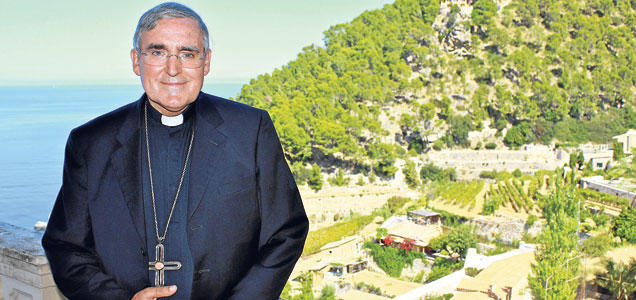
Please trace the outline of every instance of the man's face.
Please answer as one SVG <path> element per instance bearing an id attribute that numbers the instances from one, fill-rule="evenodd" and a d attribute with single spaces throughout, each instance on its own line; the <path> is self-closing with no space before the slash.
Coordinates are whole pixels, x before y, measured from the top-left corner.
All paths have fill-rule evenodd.
<path id="1" fill-rule="evenodd" d="M 206 54 L 202 66 L 194 68 L 184 68 L 181 62 L 177 56 L 169 56 L 165 64 L 157 65 L 151 65 L 144 63 L 144 59 L 149 59 L 141 53 L 156 50 L 164 50 L 173 55 L 178 55 L 186 51 L 199 51 L 200 55 L 204 55 L 203 36 L 197 22 L 189 18 L 167 18 L 159 20 L 157 24 L 152 30 L 142 32 L 140 42 L 141 54 L 135 49 L 131 50 L 131 57 L 134 71 L 141 79 L 143 87 L 152 106 L 164 115 L 174 116 L 180 113 L 191 103 L 195 101 L 202 87 L 204 76 L 208 74 L 210 69 L 210 49 Z"/>

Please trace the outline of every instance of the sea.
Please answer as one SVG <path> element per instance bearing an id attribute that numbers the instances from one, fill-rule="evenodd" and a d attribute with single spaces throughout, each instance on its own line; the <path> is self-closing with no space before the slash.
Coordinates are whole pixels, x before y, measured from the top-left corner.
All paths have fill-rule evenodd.
<path id="1" fill-rule="evenodd" d="M 138 99 L 144 93 L 140 85 L 87 86 L 0 86 L 0 221 L 24 228 L 32 228 L 37 221 L 47 222 L 62 182 L 62 170 L 65 144 L 69 134 L 72 129 L 94 118 Z M 225 84 L 204 84 L 203 92 L 227 98 L 237 96 L 243 83 L 229 83 Z"/>

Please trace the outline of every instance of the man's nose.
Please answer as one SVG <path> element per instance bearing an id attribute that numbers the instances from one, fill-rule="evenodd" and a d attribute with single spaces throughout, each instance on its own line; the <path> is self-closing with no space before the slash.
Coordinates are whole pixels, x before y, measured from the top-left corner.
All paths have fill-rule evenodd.
<path id="1" fill-rule="evenodd" d="M 174 76 L 178 75 L 181 71 L 181 61 L 180 61 L 178 56 L 176 55 L 171 55 L 168 57 L 166 69 L 167 67 L 167 72 L 170 76 Z"/>

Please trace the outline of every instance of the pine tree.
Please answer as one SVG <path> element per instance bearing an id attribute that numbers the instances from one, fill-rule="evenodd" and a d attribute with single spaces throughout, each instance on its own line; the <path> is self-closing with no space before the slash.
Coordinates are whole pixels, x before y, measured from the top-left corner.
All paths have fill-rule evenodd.
<path id="1" fill-rule="evenodd" d="M 632 258 L 630 264 L 616 263 L 610 259 L 606 263 L 606 273 L 598 273 L 596 282 L 600 286 L 608 290 L 619 300 L 628 300 L 630 296 L 636 292 L 636 260 Z"/>
<path id="2" fill-rule="evenodd" d="M 529 277 L 529 285 L 534 299 L 549 300 L 566 300 L 575 298 L 578 285 L 578 271 L 580 263 L 579 259 L 580 253 L 578 249 L 578 227 L 577 218 L 579 197 L 574 187 L 570 185 L 561 186 L 558 182 L 555 188 L 545 201 L 543 209 L 543 214 L 547 224 L 540 236 L 541 245 L 535 256 L 536 263 L 531 266 L 533 275 Z"/>
<path id="3" fill-rule="evenodd" d="M 323 184 L 323 182 L 321 170 L 319 166 L 315 163 L 312 165 L 312 169 L 310 177 L 308 181 L 309 186 L 314 190 L 317 191 L 321 189 Z"/>

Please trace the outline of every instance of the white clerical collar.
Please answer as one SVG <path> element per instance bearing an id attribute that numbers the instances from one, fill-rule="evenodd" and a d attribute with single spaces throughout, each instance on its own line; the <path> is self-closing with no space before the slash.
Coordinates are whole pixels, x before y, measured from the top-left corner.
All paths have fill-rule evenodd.
<path id="1" fill-rule="evenodd" d="M 183 123 L 183 114 L 178 114 L 180 115 L 172 116 L 161 115 L 161 122 L 163 125 L 172 127 L 180 125 Z"/>

